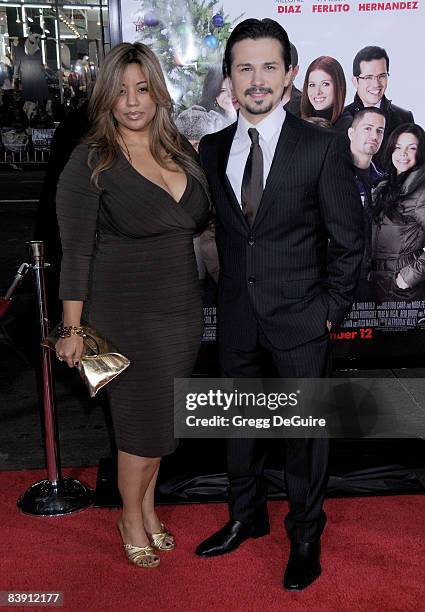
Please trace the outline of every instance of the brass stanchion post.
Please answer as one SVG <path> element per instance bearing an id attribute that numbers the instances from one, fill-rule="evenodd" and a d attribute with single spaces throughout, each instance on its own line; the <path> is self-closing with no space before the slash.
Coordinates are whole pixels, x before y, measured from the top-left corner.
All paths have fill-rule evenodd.
<path id="1" fill-rule="evenodd" d="M 43 516 L 67 514 L 85 509 L 92 503 L 93 492 L 85 485 L 79 481 L 68 477 L 62 478 L 61 473 L 59 443 L 54 403 L 51 366 L 51 358 L 49 349 L 41 346 L 42 383 L 47 471 L 47 478 L 32 485 L 18 500 L 18 506 L 24 513 Z M 32 241 L 28 243 L 37 295 L 40 333 L 40 341 L 48 335 L 49 328 L 44 269 L 49 265 L 44 262 L 44 243 L 40 241 Z"/>

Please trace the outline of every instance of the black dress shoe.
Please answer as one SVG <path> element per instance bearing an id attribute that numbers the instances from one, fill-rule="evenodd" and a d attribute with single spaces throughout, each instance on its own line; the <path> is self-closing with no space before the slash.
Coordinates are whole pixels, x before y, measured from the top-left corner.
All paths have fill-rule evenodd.
<path id="1" fill-rule="evenodd" d="M 257 538 L 268 534 L 270 530 L 268 523 L 265 522 L 251 525 L 248 525 L 236 520 L 229 520 L 224 527 L 201 543 L 195 551 L 198 556 L 208 557 L 222 555 L 231 552 L 239 547 L 243 542 L 249 538 Z"/>
<path id="2" fill-rule="evenodd" d="M 321 573 L 320 556 L 320 541 L 310 543 L 292 543 L 289 559 L 285 572 L 283 584 L 286 590 L 301 590 L 307 587 L 319 577 Z"/>

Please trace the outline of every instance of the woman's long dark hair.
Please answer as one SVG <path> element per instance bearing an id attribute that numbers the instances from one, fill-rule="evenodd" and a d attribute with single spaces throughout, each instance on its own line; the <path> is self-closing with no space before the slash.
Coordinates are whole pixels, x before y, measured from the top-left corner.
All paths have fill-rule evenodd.
<path id="1" fill-rule="evenodd" d="M 212 65 L 208 70 L 205 76 L 203 84 L 200 106 L 204 107 L 207 111 L 214 110 L 224 115 L 224 110 L 218 105 L 217 98 L 220 94 L 224 78 L 222 67 L 221 65 Z"/>
<path id="2" fill-rule="evenodd" d="M 373 211 L 373 217 L 378 222 L 382 221 L 384 216 L 395 222 L 402 222 L 405 220 L 400 210 L 400 196 L 406 179 L 418 166 L 422 166 L 425 162 L 425 132 L 419 125 L 411 123 L 404 123 L 395 128 L 390 135 L 385 149 L 384 158 L 384 166 L 388 174 L 385 184 L 377 190 Z M 392 161 L 392 156 L 399 137 L 405 133 L 414 135 L 418 141 L 415 166 L 412 168 L 398 175 L 395 167 Z"/>

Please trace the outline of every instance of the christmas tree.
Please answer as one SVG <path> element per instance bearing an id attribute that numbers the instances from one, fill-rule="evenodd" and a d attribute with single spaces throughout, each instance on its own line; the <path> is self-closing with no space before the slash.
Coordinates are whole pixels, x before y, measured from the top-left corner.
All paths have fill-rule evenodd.
<path id="1" fill-rule="evenodd" d="M 139 0 L 138 7 L 135 17 L 137 40 L 151 47 L 159 58 L 165 73 L 169 89 L 179 112 L 200 101 L 203 79 L 210 65 L 221 63 L 226 42 L 233 25 L 240 17 L 230 23 L 222 8 L 215 10 L 216 0 Z"/>

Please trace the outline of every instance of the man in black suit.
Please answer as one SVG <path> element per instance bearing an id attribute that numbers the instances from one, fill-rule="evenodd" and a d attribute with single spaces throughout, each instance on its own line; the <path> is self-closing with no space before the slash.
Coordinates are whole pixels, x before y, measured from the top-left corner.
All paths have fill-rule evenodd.
<path id="1" fill-rule="evenodd" d="M 345 107 L 341 120 L 337 127 L 345 132 L 351 126 L 355 114 L 367 107 L 378 107 L 385 115 L 385 130 L 382 145 L 377 153 L 373 158 L 374 163 L 382 168 L 383 157 L 387 140 L 392 131 L 399 125 L 403 123 L 415 123 L 412 112 L 395 105 L 385 95 L 388 83 L 389 73 L 389 58 L 384 48 L 376 46 L 367 46 L 357 53 L 353 61 L 353 73 L 352 80 L 356 93 L 353 103 Z"/>
<path id="2" fill-rule="evenodd" d="M 346 141 L 340 135 L 311 125 L 285 111 L 282 105 L 283 93 L 291 78 L 289 41 L 285 30 L 273 20 L 248 19 L 237 26 L 228 38 L 224 61 L 240 109 L 237 123 L 217 133 L 206 136 L 200 142 L 200 159 L 206 172 L 218 218 L 217 243 L 220 260 L 218 299 L 218 333 L 221 371 L 226 378 L 261 377 L 261 359 L 265 352 L 272 356 L 280 377 L 321 377 L 328 371 L 329 329 L 343 319 L 351 304 L 363 253 L 362 210 Z M 327 482 L 328 439 L 288 439 L 286 456 L 286 479 L 290 510 L 285 523 L 291 542 L 291 553 L 284 579 L 284 587 L 295 591 L 304 588 L 320 575 L 320 538 L 326 519 L 322 506 Z M 259 441 L 248 439 L 228 439 L 227 454 L 230 488 L 230 520 L 222 529 L 197 547 L 197 555 L 210 556 L 231 552 L 248 538 L 266 535 L 269 529 L 263 473 L 265 452 Z"/>

